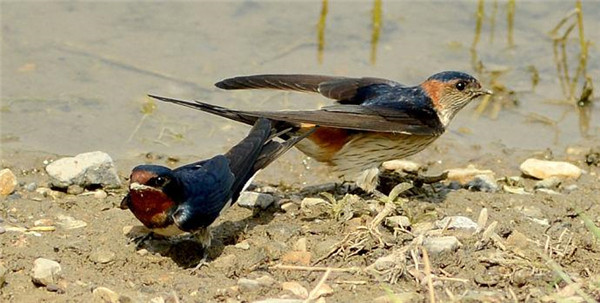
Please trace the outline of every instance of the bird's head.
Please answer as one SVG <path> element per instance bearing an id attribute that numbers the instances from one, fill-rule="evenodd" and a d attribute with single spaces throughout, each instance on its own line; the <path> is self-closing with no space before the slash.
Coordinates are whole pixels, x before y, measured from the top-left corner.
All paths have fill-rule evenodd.
<path id="1" fill-rule="evenodd" d="M 165 228 L 173 224 L 172 213 L 180 202 L 180 198 L 183 193 L 178 180 L 170 169 L 166 167 L 154 165 L 141 165 L 134 168 L 131 174 L 128 194 L 122 201 L 120 207 L 123 209 L 130 209 L 135 216 L 139 220 L 147 227 L 152 229 Z"/>
<path id="2" fill-rule="evenodd" d="M 489 90 L 482 88 L 481 83 L 471 75 L 465 73 L 453 71 L 445 71 L 435 74 L 430 77 L 420 85 L 424 92 L 430 97 L 443 125 L 447 126 L 454 116 L 459 111 L 472 100 L 480 96 L 493 93 Z"/>

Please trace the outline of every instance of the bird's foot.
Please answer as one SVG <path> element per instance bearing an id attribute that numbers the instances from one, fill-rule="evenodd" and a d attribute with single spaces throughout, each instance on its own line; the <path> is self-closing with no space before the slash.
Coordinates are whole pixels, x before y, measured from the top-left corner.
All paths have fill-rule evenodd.
<path id="1" fill-rule="evenodd" d="M 205 251 L 202 258 L 196 266 L 190 270 L 191 275 L 194 275 L 198 273 L 201 268 L 205 266 L 208 267 L 209 263 L 207 259 L 208 259 L 208 255 Z"/>

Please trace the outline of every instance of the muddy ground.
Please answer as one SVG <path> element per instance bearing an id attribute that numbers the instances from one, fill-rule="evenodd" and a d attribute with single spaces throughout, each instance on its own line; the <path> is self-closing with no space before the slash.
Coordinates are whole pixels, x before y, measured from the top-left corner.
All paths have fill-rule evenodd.
<path id="1" fill-rule="evenodd" d="M 572 302 L 600 300 L 600 242 L 585 225 L 581 212 L 598 227 L 600 220 L 598 167 L 586 163 L 587 148 L 575 148 L 568 151 L 528 151 L 503 148 L 480 148 L 442 140 L 412 159 L 426 166 L 425 175 L 434 175 L 448 168 L 465 167 L 469 164 L 494 171 L 497 178 L 520 175 L 519 164 L 529 157 L 568 160 L 586 171 L 578 180 L 565 180 L 552 194 L 533 191 L 535 180 L 527 178 L 518 186 L 531 193 L 523 195 L 505 192 L 477 192 L 448 186 L 443 182 L 414 189 L 401 195 L 387 215 L 406 215 L 411 221 L 411 227 L 392 229 L 372 222 L 385 208 L 385 199 L 352 190 L 351 186 L 304 187 L 300 184 L 324 184 L 323 169 L 316 163 L 311 171 L 295 164 L 301 175 L 287 169 L 287 161 L 301 161 L 301 155 L 295 151 L 256 181 L 254 191 L 267 191 L 277 198 L 267 210 L 255 211 L 234 206 L 213 225 L 214 241 L 208 252 L 210 265 L 191 271 L 202 255 L 199 245 L 187 238 L 146 240 L 137 245 L 131 239 L 144 233 L 131 213 L 118 208 L 126 188 L 108 192 L 108 198 L 99 198 L 85 193 L 77 195 L 55 192 L 43 194 L 25 189 L 27 183 L 36 182 L 39 189 L 47 186 L 48 178 L 44 171 L 44 161 L 51 161 L 60 157 L 38 152 L 4 151 L 1 166 L 12 169 L 21 185 L 13 195 L 2 199 L 1 215 L 6 232 L 0 235 L 0 263 L 8 269 L 0 295 L 3 302 L 84 302 L 100 298 L 92 292 L 100 286 L 115 291 L 120 302 L 246 302 L 272 298 L 306 299 L 307 293 L 316 299 L 320 294 L 313 291 L 322 279 L 320 302 L 395 302 L 444 301 L 501 302 L 509 301 L 552 302 L 568 299 Z M 44 287 L 33 284 L 29 272 L 38 256 L 60 262 L 62 272 L 54 285 Z M 462 244 L 456 251 L 423 254 L 422 239 L 440 236 L 456 236 Z M 466 216 L 483 225 L 484 232 L 445 229 L 434 226 L 435 221 L 451 215 Z M 124 182 L 131 166 L 145 162 L 165 164 L 165 158 L 141 156 L 115 162 Z M 334 205 L 300 206 L 305 197 L 327 198 L 318 191 L 327 189 L 334 197 Z M 69 229 L 63 215 L 87 223 L 84 227 Z M 277 176 L 287 170 L 291 184 L 277 182 Z M 372 266 L 377 259 L 391 254 L 390 260 Z M 484 208 L 488 215 L 485 224 L 479 217 Z M 53 226 L 54 230 L 45 232 L 40 226 Z M 309 183 L 313 169 L 317 177 Z M 280 265 L 300 266 L 286 268 Z"/>

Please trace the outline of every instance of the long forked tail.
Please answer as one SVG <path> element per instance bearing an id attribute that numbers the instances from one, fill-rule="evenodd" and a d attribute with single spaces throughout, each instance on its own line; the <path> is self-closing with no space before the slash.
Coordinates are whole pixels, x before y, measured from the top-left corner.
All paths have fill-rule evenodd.
<path id="1" fill-rule="evenodd" d="M 259 115 L 230 109 L 198 101 L 190 101 L 165 97 L 154 95 L 149 94 L 148 96 L 157 100 L 165 102 L 172 103 L 217 115 L 223 117 L 250 125 L 254 125 L 255 123 L 260 117 Z"/>
<path id="2" fill-rule="evenodd" d="M 297 143 L 313 132 L 312 130 L 298 136 L 292 136 L 287 140 L 280 142 L 272 140 L 274 136 L 282 135 L 282 132 L 273 128 L 271 121 L 265 118 L 259 118 L 256 122 L 246 138 L 229 150 L 225 155 L 229 162 L 230 169 L 235 176 L 235 180 L 232 187 L 233 195 L 233 201 L 237 200 L 238 195 L 245 187 L 257 172 L 267 166 L 291 148 Z"/>

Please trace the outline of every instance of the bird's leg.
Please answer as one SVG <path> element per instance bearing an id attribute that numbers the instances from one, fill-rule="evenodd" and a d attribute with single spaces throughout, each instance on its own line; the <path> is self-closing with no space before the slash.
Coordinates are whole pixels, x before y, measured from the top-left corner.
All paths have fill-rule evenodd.
<path id="1" fill-rule="evenodd" d="M 373 167 L 360 172 L 357 176 L 355 180 L 357 186 L 369 193 L 373 193 L 376 189 L 379 182 L 379 172 L 380 174 L 379 168 Z"/>
<path id="2" fill-rule="evenodd" d="M 202 258 L 199 262 L 191 271 L 192 274 L 195 274 L 201 267 L 209 265 L 208 258 L 208 249 L 211 243 L 212 237 L 210 230 L 207 228 L 201 228 L 193 233 L 194 238 L 202 245 L 203 252 L 202 253 Z"/>
<path id="3" fill-rule="evenodd" d="M 135 243 L 136 245 L 136 249 L 140 249 L 142 244 L 146 241 L 150 239 L 154 238 L 155 235 L 154 232 L 150 231 L 149 233 L 131 238 L 129 243 Z"/>

